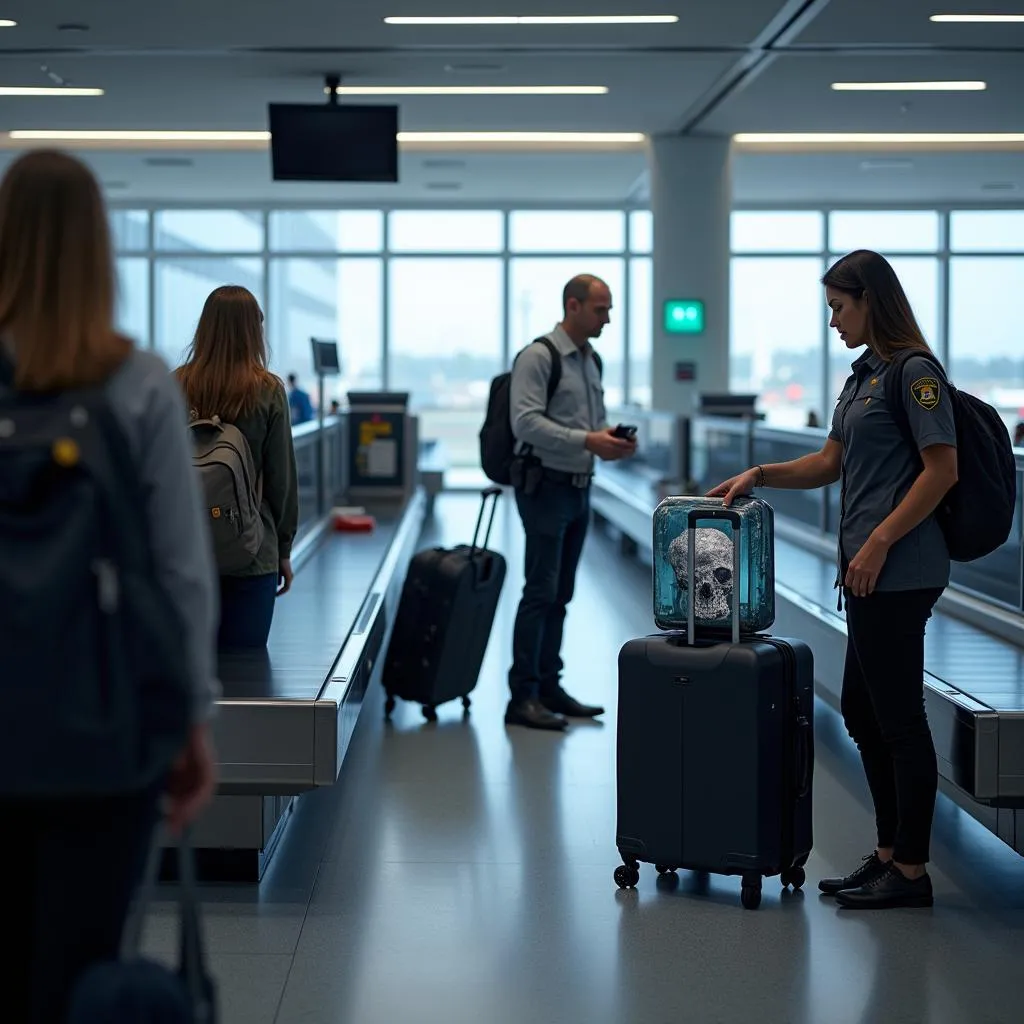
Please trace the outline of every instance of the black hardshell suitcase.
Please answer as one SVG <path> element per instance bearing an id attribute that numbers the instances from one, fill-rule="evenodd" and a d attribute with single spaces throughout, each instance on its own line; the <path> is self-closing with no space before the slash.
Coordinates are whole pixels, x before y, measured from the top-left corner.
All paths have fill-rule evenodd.
<path id="1" fill-rule="evenodd" d="M 804 866 L 812 848 L 813 714 L 813 655 L 804 642 L 761 635 L 739 637 L 738 601 L 733 601 L 733 642 L 692 639 L 692 602 L 688 630 L 631 640 L 620 650 L 617 752 L 617 846 L 624 863 L 615 870 L 616 884 L 625 889 L 638 884 L 640 862 L 653 863 L 661 875 L 682 869 L 743 876 L 742 903 L 749 910 L 760 905 L 763 877 L 781 875 L 782 885 L 799 888 L 805 880 Z M 694 511 L 688 520 L 689 564 L 694 565 L 695 524 L 701 519 L 730 517 L 725 510 L 708 514 Z M 738 551 L 734 579 L 739 579 Z"/>
<path id="2" fill-rule="evenodd" d="M 412 560 L 403 589 L 383 671 L 383 685 L 387 695 L 386 713 L 389 718 L 398 698 L 422 704 L 427 721 L 436 720 L 436 706 L 461 697 L 466 712 L 471 704 L 469 696 L 477 682 L 508 566 L 503 555 L 487 548 L 501 487 L 492 487 L 483 491 L 481 506 L 472 543 L 448 549 L 438 547 L 418 552 Z M 494 499 L 482 543 L 478 543 L 488 499 Z"/>

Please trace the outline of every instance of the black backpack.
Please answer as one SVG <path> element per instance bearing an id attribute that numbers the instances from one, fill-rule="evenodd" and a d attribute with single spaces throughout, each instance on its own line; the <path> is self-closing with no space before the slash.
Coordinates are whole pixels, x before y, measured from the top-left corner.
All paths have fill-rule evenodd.
<path id="1" fill-rule="evenodd" d="M 940 380 L 949 389 L 955 416 L 958 457 L 958 481 L 936 510 L 936 517 L 943 531 L 951 559 L 960 562 L 970 562 L 990 554 L 1006 542 L 1012 530 L 1016 505 L 1016 465 L 1009 433 L 997 410 L 969 393 L 959 391 L 952 386 L 937 359 L 917 350 L 905 350 L 893 357 L 885 377 L 886 401 L 904 438 L 920 459 L 903 401 L 902 368 L 908 358 L 924 355 L 934 365 Z"/>
<path id="2" fill-rule="evenodd" d="M 184 745 L 191 718 L 192 690 L 183 652 L 183 634 L 175 609 L 155 579 L 150 551 L 145 498 L 126 437 L 102 388 L 40 395 L 15 391 L 12 366 L 0 357 L 0 609 L 0 798 L 98 797 L 139 791 L 160 780 Z"/>
<path id="3" fill-rule="evenodd" d="M 484 423 L 479 433 L 481 464 L 486 476 L 494 483 L 506 486 L 511 484 L 511 468 L 515 455 L 515 438 L 512 430 L 510 399 L 511 371 L 506 371 L 492 379 Z M 542 336 L 530 344 L 543 344 L 551 354 L 552 363 L 547 388 L 547 403 L 551 401 L 560 381 L 562 369 L 561 357 L 554 345 L 548 337 Z M 592 352 L 599 373 L 603 372 L 602 362 L 597 352 Z"/>

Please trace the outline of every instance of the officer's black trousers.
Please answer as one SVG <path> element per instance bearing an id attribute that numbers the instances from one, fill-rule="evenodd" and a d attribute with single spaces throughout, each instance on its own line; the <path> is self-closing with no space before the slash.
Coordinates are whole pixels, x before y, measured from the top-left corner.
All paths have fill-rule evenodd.
<path id="1" fill-rule="evenodd" d="M 904 864 L 927 863 L 937 784 L 936 756 L 924 706 L 923 682 L 925 625 L 942 590 L 927 590 L 877 592 L 863 599 L 847 594 L 848 644 L 841 702 L 845 725 L 860 751 L 875 809 L 878 847 L 894 847 L 894 860 Z"/>

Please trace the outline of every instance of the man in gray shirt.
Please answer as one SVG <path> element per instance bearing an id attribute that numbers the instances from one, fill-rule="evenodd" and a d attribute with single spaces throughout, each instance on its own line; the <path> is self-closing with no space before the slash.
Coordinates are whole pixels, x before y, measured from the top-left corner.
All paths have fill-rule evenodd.
<path id="1" fill-rule="evenodd" d="M 559 356 L 561 376 L 549 403 L 547 391 L 554 358 L 548 346 L 538 340 L 522 351 L 513 365 L 510 387 L 510 416 L 518 456 L 512 471 L 516 502 L 526 535 L 525 584 L 515 623 L 512 666 L 509 675 L 511 697 L 505 716 L 506 723 L 541 729 L 564 730 L 568 717 L 592 718 L 603 713 L 602 707 L 584 705 L 566 693 L 559 683 L 563 666 L 560 654 L 566 610 L 574 592 L 575 577 L 589 521 L 589 492 L 595 457 L 610 461 L 633 455 L 636 441 L 617 438 L 607 424 L 600 364 L 591 344 L 609 322 L 612 300 L 608 284 L 588 274 L 571 279 L 563 291 L 563 319 L 546 338 Z"/>

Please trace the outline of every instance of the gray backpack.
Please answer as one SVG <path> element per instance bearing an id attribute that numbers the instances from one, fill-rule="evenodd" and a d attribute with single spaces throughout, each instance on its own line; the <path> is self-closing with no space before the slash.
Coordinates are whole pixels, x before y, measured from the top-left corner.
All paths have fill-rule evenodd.
<path id="1" fill-rule="evenodd" d="M 191 421 L 190 426 L 193 443 L 193 464 L 198 472 L 209 517 L 215 555 L 219 572 L 226 575 L 248 568 L 256 557 L 264 539 L 264 524 L 261 516 L 262 480 L 257 477 L 249 444 L 239 429 L 215 418 Z"/>

